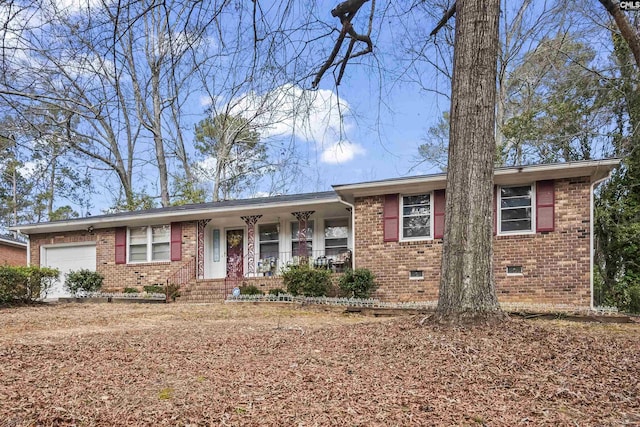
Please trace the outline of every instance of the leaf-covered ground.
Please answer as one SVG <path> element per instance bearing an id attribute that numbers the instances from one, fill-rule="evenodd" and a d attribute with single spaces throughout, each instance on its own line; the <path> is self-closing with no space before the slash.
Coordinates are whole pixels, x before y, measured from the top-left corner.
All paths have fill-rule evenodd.
<path id="1" fill-rule="evenodd" d="M 589 324 L 553 321 L 511 320 L 498 327 L 452 328 L 418 324 L 419 317 L 404 317 L 385 320 L 286 307 L 231 304 L 203 305 L 171 305 L 85 304 L 0 309 L 0 426 L 54 425 L 105 426 L 130 425 L 258 425 L 291 426 L 487 425 L 491 426 L 542 425 L 640 425 L 640 324 Z"/>

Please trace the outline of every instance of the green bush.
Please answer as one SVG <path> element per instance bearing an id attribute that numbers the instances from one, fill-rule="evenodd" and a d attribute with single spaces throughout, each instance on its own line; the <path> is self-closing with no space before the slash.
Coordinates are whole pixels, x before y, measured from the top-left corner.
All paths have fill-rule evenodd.
<path id="1" fill-rule="evenodd" d="M 128 294 L 137 293 L 139 292 L 138 289 L 130 287 L 125 287 L 123 293 Z"/>
<path id="2" fill-rule="evenodd" d="M 282 277 L 288 292 L 295 296 L 300 295 L 313 297 L 326 296 L 330 291 L 332 286 L 331 281 L 331 274 L 328 270 L 320 269 L 313 269 L 304 263 L 303 265 L 293 266 L 283 270 Z"/>
<path id="3" fill-rule="evenodd" d="M 631 313 L 640 313 L 640 284 L 636 284 L 628 288 L 628 299 L 627 310 Z"/>
<path id="4" fill-rule="evenodd" d="M 82 269 L 75 271 L 70 271 L 65 274 L 65 288 L 74 295 L 81 291 L 90 292 L 95 292 L 100 290 L 103 284 L 104 278 L 100 273 L 86 269 Z"/>
<path id="5" fill-rule="evenodd" d="M 356 270 L 347 269 L 339 281 L 339 287 L 344 294 L 349 297 L 360 298 L 368 298 L 378 286 L 375 282 L 375 277 L 371 271 L 367 269 L 354 269 Z"/>
<path id="6" fill-rule="evenodd" d="M 246 286 L 241 286 L 239 287 L 241 296 L 242 295 L 263 295 L 264 293 L 254 285 L 244 285 Z"/>
<path id="7" fill-rule="evenodd" d="M 18 301 L 23 302 L 30 302 L 45 296 L 54 283 L 59 280 L 59 271 L 56 269 L 33 267 L 24 267 L 0 266 L 0 303 L 9 303 Z"/>
<path id="8" fill-rule="evenodd" d="M 147 285 L 143 287 L 145 293 L 156 293 L 165 294 L 165 290 L 163 286 L 161 285 L 153 284 L 155 285 Z"/>
<path id="9" fill-rule="evenodd" d="M 270 295 L 274 295 L 285 294 L 288 292 L 281 288 L 275 288 L 268 291 L 269 296 Z"/>

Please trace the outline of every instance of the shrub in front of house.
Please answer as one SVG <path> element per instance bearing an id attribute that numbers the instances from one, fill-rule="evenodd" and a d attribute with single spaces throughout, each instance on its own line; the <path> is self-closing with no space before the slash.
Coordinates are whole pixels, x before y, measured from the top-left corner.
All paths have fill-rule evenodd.
<path id="1" fill-rule="evenodd" d="M 25 302 L 31 302 L 45 296 L 48 291 L 59 278 L 59 271 L 56 269 L 45 268 L 31 266 L 27 267 L 21 266 L 17 267 L 11 266 L 0 266 L 0 303 Z"/>
<path id="2" fill-rule="evenodd" d="M 149 285 L 143 286 L 144 293 L 145 292 L 149 294 L 156 293 L 161 294 L 165 294 L 165 290 L 163 286 L 161 285 L 153 284 L 155 285 Z"/>
<path id="3" fill-rule="evenodd" d="M 260 289 L 253 285 L 244 285 L 246 286 L 241 286 L 239 287 L 241 296 L 242 295 L 262 295 L 264 294 Z"/>
<path id="4" fill-rule="evenodd" d="M 287 292 L 287 291 L 281 288 L 272 288 L 274 289 L 270 289 L 268 292 L 269 295 L 273 295 L 286 294 Z"/>
<path id="5" fill-rule="evenodd" d="M 347 297 L 360 298 L 369 298 L 373 292 L 377 289 L 378 286 L 375 282 L 375 275 L 368 269 L 361 268 L 353 270 L 348 269 L 339 280 L 338 285 L 340 289 Z"/>
<path id="6" fill-rule="evenodd" d="M 76 271 L 70 271 L 65 274 L 65 288 L 74 295 L 76 295 L 81 292 L 96 292 L 100 290 L 103 284 L 104 278 L 100 273 L 86 269 L 81 269 Z"/>
<path id="7" fill-rule="evenodd" d="M 128 294 L 139 293 L 139 291 L 135 288 L 129 287 L 125 287 L 123 291 L 123 293 Z"/>
<path id="8" fill-rule="evenodd" d="M 315 297 L 326 296 L 330 291 L 332 286 L 331 279 L 331 273 L 325 269 L 314 269 L 307 265 L 303 264 L 286 268 L 282 271 L 283 282 L 289 293 L 295 296 L 302 295 L 302 296 Z"/>

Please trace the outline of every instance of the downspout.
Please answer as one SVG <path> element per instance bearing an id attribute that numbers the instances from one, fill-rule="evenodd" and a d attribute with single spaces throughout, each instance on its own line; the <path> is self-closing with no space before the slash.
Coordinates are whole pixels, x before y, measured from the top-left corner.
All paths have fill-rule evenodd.
<path id="1" fill-rule="evenodd" d="M 354 204 L 350 203 L 345 200 L 338 193 L 339 201 L 346 205 L 350 208 L 351 212 L 351 216 L 352 244 L 352 269 L 356 269 L 356 251 L 355 228 L 355 208 Z"/>
<path id="2" fill-rule="evenodd" d="M 590 309 L 595 311 L 594 300 L 594 251 L 595 251 L 594 244 L 594 194 L 595 186 L 606 180 L 610 178 L 612 173 L 611 169 L 607 175 L 607 176 L 596 181 L 592 182 L 590 192 Z"/>
<path id="3" fill-rule="evenodd" d="M 27 249 L 27 255 L 26 259 L 27 263 L 27 266 L 31 266 L 31 251 L 30 238 L 27 234 L 27 246 L 26 251 Z M 19 228 L 15 230 L 15 235 L 16 237 L 21 234 L 22 234 Z"/>

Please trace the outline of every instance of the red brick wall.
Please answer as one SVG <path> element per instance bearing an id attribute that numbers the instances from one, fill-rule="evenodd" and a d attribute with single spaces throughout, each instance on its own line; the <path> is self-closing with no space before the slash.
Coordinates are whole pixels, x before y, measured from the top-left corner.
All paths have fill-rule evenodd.
<path id="1" fill-rule="evenodd" d="M 23 266 L 27 265 L 27 251 L 26 247 L 18 247 L 0 243 L 0 265 Z"/>
<path id="2" fill-rule="evenodd" d="M 92 234 L 87 231 L 75 231 L 46 234 L 30 235 L 32 264 L 40 265 L 40 246 L 45 245 L 79 242 L 96 242 L 96 270 L 105 276 L 103 290 L 110 291 L 121 291 L 126 287 L 132 287 L 140 289 L 145 285 L 164 284 L 169 276 L 190 260 L 196 257 L 196 222 L 183 222 L 182 227 L 182 260 L 174 262 L 165 262 L 126 264 L 115 265 L 115 228 L 101 229 L 95 229 Z"/>
<path id="3" fill-rule="evenodd" d="M 552 232 L 513 236 L 495 236 L 494 241 L 494 270 L 498 297 L 501 302 L 546 304 L 588 307 L 590 303 L 589 210 L 590 184 L 588 178 L 555 180 L 555 230 Z M 442 239 L 419 242 L 383 242 L 383 195 L 355 199 L 356 233 L 356 267 L 370 269 L 376 276 L 380 287 L 375 295 L 384 300 L 417 301 L 437 300 L 442 250 Z M 510 265 L 520 265 L 523 269 L 523 276 L 507 276 L 506 267 Z M 423 270 L 424 280 L 409 280 L 410 270 Z"/>

